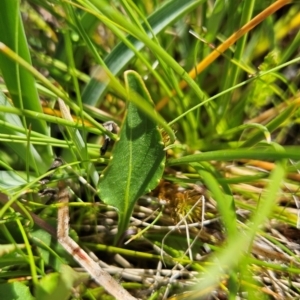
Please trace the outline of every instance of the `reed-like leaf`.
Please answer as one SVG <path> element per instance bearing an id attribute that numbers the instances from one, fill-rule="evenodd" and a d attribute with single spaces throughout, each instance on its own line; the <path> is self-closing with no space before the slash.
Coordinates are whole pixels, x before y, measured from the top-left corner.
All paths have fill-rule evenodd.
<path id="1" fill-rule="evenodd" d="M 4 53 L 0 52 L 0 68 L 7 87 L 12 98 L 14 105 L 19 108 L 27 109 L 38 112 L 42 112 L 38 94 L 35 84 L 35 80 L 32 74 L 27 70 L 23 68 L 15 61 L 8 58 Z M 20 1 L 16 0 L 1 0 L 0 19 L 0 42 L 1 42 L 10 48 L 26 61 L 31 64 L 31 60 L 26 38 L 19 9 L 19 5 Z M 34 131 L 46 134 L 47 132 L 47 127 L 45 122 L 37 118 L 30 118 L 26 118 L 26 124 L 22 124 L 27 127 L 31 126 Z"/>

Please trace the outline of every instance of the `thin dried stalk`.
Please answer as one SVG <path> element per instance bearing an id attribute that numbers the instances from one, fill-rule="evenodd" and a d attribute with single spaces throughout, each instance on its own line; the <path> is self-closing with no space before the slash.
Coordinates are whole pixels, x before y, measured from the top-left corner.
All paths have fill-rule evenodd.
<path id="1" fill-rule="evenodd" d="M 68 208 L 69 196 L 68 191 L 62 182 L 59 184 L 58 201 L 64 205 L 58 209 L 58 220 L 57 237 L 59 242 L 70 255 L 89 273 L 91 277 L 109 293 L 117 299 L 122 300 L 133 300 L 137 299 L 132 296 L 105 271 L 76 243 L 73 239 L 68 236 L 69 228 L 69 206 Z"/>

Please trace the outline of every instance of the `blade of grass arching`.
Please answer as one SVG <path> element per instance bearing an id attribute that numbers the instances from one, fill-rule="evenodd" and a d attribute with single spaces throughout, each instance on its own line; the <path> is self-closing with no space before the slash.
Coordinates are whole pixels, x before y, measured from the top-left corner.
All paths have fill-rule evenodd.
<path id="1" fill-rule="evenodd" d="M 279 161 L 276 163 L 276 168 L 271 173 L 269 179 L 269 184 L 262 196 L 259 206 L 254 215 L 248 223 L 248 229 L 242 234 L 237 233 L 236 236 L 229 240 L 227 245 L 212 261 L 212 266 L 205 271 L 201 276 L 202 278 L 193 289 L 195 293 L 192 298 L 190 296 L 188 299 L 198 299 L 202 296 L 210 291 L 217 285 L 220 283 L 226 273 L 234 268 L 243 260 L 245 251 L 250 251 L 252 241 L 260 227 L 270 215 L 278 197 L 285 174 L 286 161 Z M 181 298 L 186 299 L 188 298 Z"/>
<path id="2" fill-rule="evenodd" d="M 145 66 L 153 75 L 157 80 L 162 89 L 169 95 L 172 95 L 167 85 L 162 77 L 152 66 L 144 54 L 137 50 L 131 42 L 130 38 L 126 37 L 121 30 L 115 26 L 116 25 L 102 15 L 96 14 L 98 18 L 104 22 L 109 29 L 113 32 L 115 36 L 119 38 L 134 54 Z M 78 18 L 75 18 L 75 21 L 78 27 L 78 30 L 83 38 L 86 42 L 86 44 L 90 49 L 99 65 L 103 68 L 108 75 L 109 79 L 105 77 L 105 81 L 102 77 L 103 71 L 94 72 L 94 78 L 103 83 L 107 86 L 116 84 L 115 74 L 113 74 L 105 64 L 105 63 L 101 58 L 90 39 L 82 27 L 80 22 L 78 22 Z M 144 22 L 144 26 L 148 29 L 148 33 L 144 34 L 152 35 L 153 39 L 157 42 L 157 40 L 150 26 L 143 16 L 142 17 Z M 161 65 L 164 66 L 164 61 L 160 60 Z M 100 76 L 96 74 L 100 74 Z M 144 32 L 144 30 L 141 31 Z"/>
<path id="3" fill-rule="evenodd" d="M 132 1 L 127 5 L 127 1 L 122 1 L 124 7 L 125 4 L 126 8 L 127 15 L 130 15 L 133 22 L 141 31 L 148 35 L 152 37 L 155 42 L 159 45 L 159 41 L 147 19 L 139 9 Z M 121 41 L 133 51 L 136 58 L 141 60 L 145 65 L 145 66 L 153 75 L 156 79 L 161 88 L 165 91 L 167 95 L 171 95 L 171 91 L 165 81 L 162 77 L 155 69 L 151 63 L 140 51 L 136 51 L 136 49 L 133 44 L 128 44 L 128 40 L 126 36 L 125 39 Z M 163 69 L 168 75 L 172 70 L 168 68 L 164 61 L 157 56 L 158 62 Z M 140 21 L 136 18 L 135 14 L 139 15 Z M 176 79 L 175 88 L 177 87 L 177 81 Z M 174 86 L 170 82 L 169 85 Z"/>
<path id="4" fill-rule="evenodd" d="M 285 108 L 282 112 L 266 125 L 265 126 L 268 130 L 271 133 L 277 129 L 289 120 L 294 115 L 294 111 L 299 107 L 299 103 L 298 105 L 297 102 L 293 102 L 286 108 Z M 250 147 L 256 144 L 264 138 L 264 137 L 261 131 L 258 131 L 248 139 L 240 146 L 243 147 Z"/>
<path id="5" fill-rule="evenodd" d="M 167 166 L 172 166 L 184 164 L 201 162 L 210 161 L 226 161 L 246 159 L 263 160 L 271 161 L 281 159 L 291 159 L 296 161 L 300 160 L 300 146 L 286 146 L 279 152 L 275 150 L 269 145 L 267 146 L 255 147 L 249 148 L 227 149 L 226 151 L 222 150 L 215 151 L 205 152 L 198 154 L 188 155 L 180 158 L 172 159 L 167 160 Z"/>
<path id="6" fill-rule="evenodd" d="M 292 0 L 278 0 L 263 11 L 255 17 L 249 22 L 243 26 L 229 37 L 229 38 L 220 45 L 203 60 L 197 65 L 197 67 L 192 69 L 188 74 L 193 79 L 199 74 L 216 59 L 239 39 L 245 34 L 251 30 L 260 23 L 266 18 L 278 10 L 285 5 L 289 4 Z M 156 108 L 159 112 L 169 101 L 169 97 L 165 97 L 160 100 L 156 106 Z M 180 88 L 183 89 L 187 87 L 188 83 L 185 79 L 180 82 Z M 174 90 L 173 93 L 174 96 Z"/>
<path id="7" fill-rule="evenodd" d="M 16 61 L 19 65 L 23 67 L 36 77 L 39 81 L 53 93 L 58 97 L 64 100 L 72 109 L 75 113 L 80 113 L 80 108 L 74 103 L 73 103 L 65 92 L 57 87 L 50 81 L 40 73 L 31 65 L 21 57 L 0 41 L 0 52 L 4 53 L 9 59 Z M 85 120 L 92 124 L 96 128 L 97 128 L 102 132 L 110 137 L 114 139 L 116 137 L 110 131 L 106 129 L 99 123 L 95 120 L 88 114 L 84 111 L 83 113 Z M 162 126 L 166 127 L 166 131 L 169 132 L 171 129 L 167 126 L 161 120 L 159 121 L 164 124 Z M 27 114 L 31 115 L 33 112 L 27 110 Z M 43 118 L 48 118 L 51 116 L 44 115 Z M 35 114 L 36 116 L 40 115 L 37 111 Z M 17 113 L 21 110 L 16 109 L 15 110 Z M 122 86 L 120 84 L 121 88 L 122 90 Z M 71 124 L 72 122 L 68 123 Z"/>
<path id="8" fill-rule="evenodd" d="M 148 21 L 153 31 L 156 35 L 163 31 L 168 26 L 174 23 L 177 19 L 193 10 L 204 1 L 186 0 L 187 1 L 178 0 L 173 1 L 168 1 L 159 8 L 151 15 L 149 16 Z M 122 42 L 116 46 L 108 56 L 104 60 L 104 62 L 107 67 L 115 76 L 119 74 L 134 57 L 135 53 L 131 50 Z M 104 95 L 107 88 L 107 82 L 100 82 L 92 78 L 89 84 L 85 88 L 82 95 L 83 102 L 87 104 L 95 106 Z M 138 52 L 145 46 L 143 42 L 129 35 L 128 39 Z"/>
<path id="9" fill-rule="evenodd" d="M 133 94 L 131 98 L 127 100 L 133 103 L 142 111 L 155 122 L 156 122 L 157 126 L 159 126 L 169 135 L 170 139 L 170 143 L 174 143 L 175 139 L 175 135 L 173 130 L 172 129 L 166 122 L 163 118 L 163 117 L 156 113 L 156 112 L 148 102 L 138 94 Z M 124 90 L 123 86 L 118 83 L 119 84 L 111 86 L 110 86 L 113 91 L 117 94 L 121 94 L 123 97 L 124 93 L 123 89 Z M 111 78 L 114 83 L 118 82 Z"/>
<path id="10" fill-rule="evenodd" d="M 167 124 L 170 126 L 178 121 L 185 116 L 190 113 L 207 103 L 213 100 L 218 98 L 223 95 L 229 92 L 245 85 L 256 79 L 277 71 L 281 69 L 290 65 L 298 63 L 300 61 L 300 57 L 296 57 L 296 58 L 266 71 L 261 72 L 247 80 L 235 85 L 236 86 L 231 87 L 226 90 L 219 93 L 207 99 L 191 108 L 183 113 L 179 116 L 174 119 L 170 122 Z"/>
<path id="11" fill-rule="evenodd" d="M 266 126 L 260 125 L 262 124 L 252 123 L 247 123 L 242 125 L 241 125 L 225 131 L 221 134 L 219 135 L 217 134 L 212 136 L 210 139 L 214 140 L 212 139 L 220 138 L 228 136 L 233 135 L 241 131 L 244 131 L 248 129 L 253 128 L 258 129 L 262 134 L 263 132 L 264 137 L 269 144 L 271 141 L 271 136 L 269 131 Z"/>
<path id="12" fill-rule="evenodd" d="M 226 231 L 229 239 L 235 236 L 237 232 L 237 223 L 235 210 L 235 206 L 232 194 L 228 185 L 224 182 L 220 183 L 216 178 L 220 177 L 210 164 L 206 162 L 199 163 L 192 163 L 191 165 L 199 174 L 203 180 L 205 185 L 208 189 L 212 195 L 214 200 L 217 202 L 219 212 L 220 212 Z M 221 185 L 223 189 L 220 188 L 220 184 Z"/>
<path id="13" fill-rule="evenodd" d="M 114 9 L 106 3 L 94 0 L 90 0 L 95 5 L 94 9 L 99 11 L 103 14 L 109 19 L 102 19 L 104 23 L 108 26 L 111 22 L 115 22 L 119 26 L 125 31 L 143 42 L 159 59 L 164 60 L 166 65 L 174 70 L 177 74 L 182 77 L 193 90 L 199 99 L 199 101 L 203 101 L 205 99 L 205 95 L 198 85 L 186 72 L 176 60 L 172 57 L 161 47 L 148 36 L 148 35 L 141 31 L 135 26 L 128 22 L 126 18 L 120 13 Z"/>
<path id="14" fill-rule="evenodd" d="M 20 67 L 18 63 L 7 58 L 4 54 L 0 52 L 0 66 L 4 80 L 11 96 L 16 107 L 23 108 L 38 112 L 42 112 L 37 91 L 35 85 L 35 80 L 31 73 Z M 19 1 L 13 0 L 1 0 L 0 19 L 0 41 L 12 49 L 31 65 L 31 60 L 25 34 L 19 9 Z M 24 124 L 25 128 L 31 124 L 33 130 L 47 135 L 47 127 L 45 122 L 36 118 L 28 118 Z M 48 147 L 47 150 L 45 148 L 45 154 L 51 155 Z"/>
<path id="15" fill-rule="evenodd" d="M 4 44 L 0 42 L 0 51 L 13 60 L 19 63 L 23 67 L 28 70 L 53 93 L 64 100 L 75 112 L 79 112 L 80 108 L 70 100 L 66 93 L 54 85 L 27 62 L 19 56 Z M 171 141 L 175 140 L 174 134 L 172 130 L 165 122 L 163 118 L 153 112 L 149 107 L 148 103 L 144 101 L 139 101 L 142 100 L 137 97 L 133 97 L 132 101 L 136 103 L 140 108 L 152 117 L 159 125 L 166 130 L 170 137 Z M 100 129 L 100 131 L 104 133 L 113 139 L 115 138 L 114 134 L 107 130 L 100 124 L 91 117 L 87 113 L 83 112 L 85 119 L 95 126 L 95 127 Z M 126 98 L 126 92 L 122 85 L 116 80 L 114 76 L 111 76 L 110 78 L 117 92 Z M 86 42 L 90 42 L 87 39 Z M 93 45 L 91 48 L 94 49 Z M 100 61 L 102 59 L 99 57 Z M 110 71 L 106 70 L 108 73 Z"/>
<path id="16" fill-rule="evenodd" d="M 111 89 L 115 91 L 117 95 L 120 95 L 120 97 L 126 99 L 127 97 L 127 93 L 125 89 L 110 71 L 106 66 L 101 58 L 98 54 L 97 51 L 89 38 L 86 33 L 78 22 L 76 17 L 74 14 L 74 19 L 78 27 L 78 30 L 88 46 L 94 55 L 95 59 L 104 70 L 105 74 L 105 80 L 110 81 L 109 85 Z M 173 131 L 166 123 L 164 119 L 153 110 L 151 105 L 141 97 L 137 94 L 132 96 L 133 97 L 128 100 L 134 103 L 142 110 L 147 114 L 160 126 L 169 134 L 171 142 L 175 142 L 175 136 Z M 112 133 L 109 133 L 108 136 L 113 136 Z"/>

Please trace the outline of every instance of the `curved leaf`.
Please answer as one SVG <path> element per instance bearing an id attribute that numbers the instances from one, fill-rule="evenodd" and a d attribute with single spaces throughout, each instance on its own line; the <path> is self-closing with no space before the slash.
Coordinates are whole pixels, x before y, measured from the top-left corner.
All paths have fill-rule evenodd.
<path id="1" fill-rule="evenodd" d="M 116 242 L 127 226 L 135 203 L 139 197 L 156 187 L 163 173 L 165 160 L 164 146 L 161 134 L 157 127 L 155 122 L 144 113 L 138 109 L 134 103 L 128 101 L 127 108 L 127 113 L 120 131 L 120 136 L 113 149 L 111 161 L 100 178 L 98 186 L 100 198 L 106 203 L 117 208 L 119 213 L 118 233 L 116 237 Z M 137 93 L 153 105 L 151 98 L 140 76 L 135 71 L 127 71 L 125 74 L 125 80 L 129 98 L 132 93 Z"/>

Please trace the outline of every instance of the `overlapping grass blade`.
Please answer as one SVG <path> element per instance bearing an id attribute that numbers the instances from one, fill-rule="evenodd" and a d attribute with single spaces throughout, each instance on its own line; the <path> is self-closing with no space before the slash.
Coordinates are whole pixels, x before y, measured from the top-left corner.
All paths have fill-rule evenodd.
<path id="1" fill-rule="evenodd" d="M 163 5 L 148 18 L 148 22 L 155 34 L 159 34 L 161 32 L 168 26 L 175 22 L 178 18 L 191 11 L 205 1 L 201 0 L 198 1 L 192 0 L 183 1 L 179 0 L 174 1 L 170 1 Z M 114 48 L 112 52 L 104 59 L 104 62 L 107 67 L 115 76 L 119 74 L 134 57 L 135 53 L 123 42 Z M 101 101 L 107 88 L 107 82 L 100 82 L 96 79 L 92 79 L 85 88 L 82 95 L 83 101 L 85 104 L 95 105 Z M 127 39 L 137 51 L 140 51 L 145 45 L 144 41 L 129 35 Z M 107 4 L 101 5 L 102 8 L 107 8 L 111 5 Z M 96 7 L 99 3 L 91 1 Z"/>

